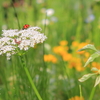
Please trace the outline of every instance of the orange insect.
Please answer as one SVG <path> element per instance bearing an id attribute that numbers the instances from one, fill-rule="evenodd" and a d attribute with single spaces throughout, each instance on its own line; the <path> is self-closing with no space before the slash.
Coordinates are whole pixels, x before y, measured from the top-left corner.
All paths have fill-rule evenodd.
<path id="1" fill-rule="evenodd" d="M 26 24 L 23 26 L 23 29 L 26 29 L 30 27 L 30 25 Z"/>

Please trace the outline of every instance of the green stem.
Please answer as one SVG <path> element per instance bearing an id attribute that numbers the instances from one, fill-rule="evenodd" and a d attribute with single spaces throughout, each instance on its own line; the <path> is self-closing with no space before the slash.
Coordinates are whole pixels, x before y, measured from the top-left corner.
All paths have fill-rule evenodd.
<path id="1" fill-rule="evenodd" d="M 79 85 L 80 95 L 80 100 L 82 100 L 82 92 L 81 85 Z"/>
<path id="2" fill-rule="evenodd" d="M 93 87 L 93 88 L 90 94 L 89 100 L 93 100 L 94 92 L 95 94 L 96 87 Z"/>
<path id="3" fill-rule="evenodd" d="M 18 15 L 15 8 L 13 4 L 14 2 L 11 0 L 12 8 L 13 6 L 15 16 L 17 20 L 19 29 L 20 29 L 20 23 L 18 17 Z"/>
<path id="4" fill-rule="evenodd" d="M 42 99 L 35 85 L 29 72 L 26 66 L 25 60 L 23 56 L 20 56 L 22 64 L 23 67 L 27 76 L 32 87 L 35 92 L 35 93 L 37 96 L 39 100 L 43 100 Z"/>

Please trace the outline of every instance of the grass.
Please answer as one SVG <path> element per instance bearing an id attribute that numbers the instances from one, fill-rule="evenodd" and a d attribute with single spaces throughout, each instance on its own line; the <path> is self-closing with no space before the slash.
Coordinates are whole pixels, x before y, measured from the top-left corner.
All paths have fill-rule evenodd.
<path id="1" fill-rule="evenodd" d="M 95 45 L 99 50 L 100 46 L 100 43 L 99 45 L 100 39 L 100 23 L 99 19 L 100 13 L 99 14 L 100 3 L 93 0 L 58 0 L 50 1 L 52 0 L 40 0 L 43 3 L 37 3 L 38 0 L 24 0 L 23 5 L 20 5 L 20 0 L 18 3 L 19 5 L 14 7 L 10 6 L 11 2 L 11 0 L 1 0 L 0 3 L 0 13 L 1 11 L 0 20 L 0 34 L 2 34 L 2 29 L 17 29 L 22 28 L 24 24 L 28 24 L 32 26 L 38 26 L 42 28 L 42 32 L 47 36 L 47 40 L 42 44 L 36 45 L 36 47 L 32 48 L 28 51 L 27 52 L 25 56 L 27 68 L 28 69 L 31 76 L 37 89 L 43 100 L 69 100 L 73 97 L 82 95 L 84 99 L 85 100 L 87 100 L 92 97 L 92 99 L 90 100 L 99 100 L 100 85 L 98 85 L 93 95 L 90 97 L 91 92 L 94 85 L 95 76 L 85 82 L 81 83 L 78 80 L 81 76 L 90 72 L 90 67 L 93 66 L 93 63 L 89 64 L 87 68 L 84 68 L 84 70 L 78 70 L 78 68 L 82 69 L 85 63 L 89 56 L 86 56 L 86 53 L 80 54 L 77 53 L 77 51 L 80 47 L 85 46 L 81 43 L 91 43 Z M 7 61 L 5 55 L 1 55 L 0 58 L 0 100 L 38 100 L 38 99 L 30 84 L 26 75 L 25 72 L 21 66 L 20 58 L 16 55 L 12 56 L 11 60 Z M 68 42 L 68 44 L 63 47 L 67 48 L 69 49 L 67 50 L 63 50 L 60 52 L 62 54 L 57 53 L 54 52 L 54 47 L 61 46 L 60 48 L 62 48 L 63 46 L 60 45 L 60 42 L 64 40 Z M 57 60 L 54 64 L 53 59 L 55 58 L 51 58 L 51 60 L 45 61 L 44 59 L 44 55 L 49 55 L 47 54 L 51 54 L 55 56 Z M 44 13 L 45 9 L 47 9 L 51 8 L 54 10 L 54 14 L 50 16 L 47 16 L 45 12 Z M 90 17 L 91 13 L 95 16 L 94 20 L 90 20 L 90 22 L 86 22 L 86 19 Z M 49 24 L 43 25 L 42 22 L 43 19 L 47 19 L 49 20 Z M 66 59 L 70 56 L 66 55 L 69 54 L 73 57 L 71 59 L 67 60 L 64 60 L 63 57 L 66 57 Z M 96 59 L 94 62 L 96 62 L 96 66 L 99 66 L 99 60 Z M 78 45 L 75 47 L 72 42 L 78 42 Z M 77 99 L 73 98 L 72 100 L 76 100 Z M 78 99 L 77 100 L 82 100 L 80 99 L 76 98 Z M 91 7 L 93 7 L 92 11 Z M 58 49 L 55 51 L 59 51 Z M 78 87 L 81 86 L 81 88 Z"/>

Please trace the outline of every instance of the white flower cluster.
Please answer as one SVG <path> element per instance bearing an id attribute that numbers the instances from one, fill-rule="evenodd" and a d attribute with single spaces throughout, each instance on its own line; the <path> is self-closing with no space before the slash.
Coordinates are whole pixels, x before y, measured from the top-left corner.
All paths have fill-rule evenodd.
<path id="1" fill-rule="evenodd" d="M 0 39 L 0 55 L 5 54 L 6 54 L 8 60 L 9 58 L 10 60 L 11 55 L 14 54 L 15 54 L 21 51 L 21 50 L 25 51 L 29 49 L 30 47 L 34 47 L 34 45 L 39 43 L 43 43 L 43 41 L 47 38 L 44 34 L 40 33 L 41 29 L 42 28 L 36 27 L 29 27 L 29 28 L 21 30 L 13 29 L 15 30 L 3 30 L 3 33 L 1 38 Z"/>

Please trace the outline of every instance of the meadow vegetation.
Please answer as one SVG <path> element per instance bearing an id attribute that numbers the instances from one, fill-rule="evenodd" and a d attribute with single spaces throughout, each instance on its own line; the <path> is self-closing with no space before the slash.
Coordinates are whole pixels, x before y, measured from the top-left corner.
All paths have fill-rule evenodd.
<path id="1" fill-rule="evenodd" d="M 100 0 L 0 0 L 0 35 L 2 36 L 3 30 L 18 29 L 19 31 L 22 30 L 24 25 L 27 24 L 31 27 L 37 26 L 41 28 L 43 33 L 48 38 L 42 43 L 37 44 L 33 47 L 26 51 L 24 55 L 26 66 L 35 85 L 38 92 L 41 97 L 40 98 L 36 94 L 30 83 L 29 78 L 26 73 L 22 66 L 23 65 L 21 61 L 20 55 L 16 54 L 17 55 L 12 55 L 10 60 L 7 60 L 6 55 L 0 55 L 0 100 L 100 100 L 100 87 L 99 83 L 94 87 L 96 76 L 93 76 L 84 82 L 80 82 L 79 79 L 86 74 L 90 73 L 97 73 L 94 69 L 91 72 L 91 68 L 94 68 L 100 69 L 100 62 L 99 58 L 89 62 L 85 68 L 84 66 L 88 59 L 94 52 L 93 50 L 79 50 L 89 44 L 94 45 L 99 51 L 100 47 L 100 12 L 99 14 L 100 6 Z M 99 70 L 97 74 L 100 74 Z M 96 57 L 92 56 L 95 58 L 99 56 L 98 55 Z"/>

